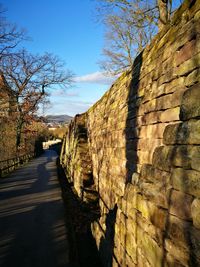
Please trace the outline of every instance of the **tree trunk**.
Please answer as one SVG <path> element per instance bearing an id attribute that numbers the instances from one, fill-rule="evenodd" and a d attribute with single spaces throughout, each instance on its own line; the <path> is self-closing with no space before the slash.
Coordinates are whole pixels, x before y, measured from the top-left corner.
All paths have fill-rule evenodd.
<path id="1" fill-rule="evenodd" d="M 19 146 L 20 146 L 21 141 L 21 137 L 23 122 L 24 121 L 20 118 L 17 122 L 16 135 L 16 147 L 17 151 Z"/>
<path id="2" fill-rule="evenodd" d="M 168 8 L 169 0 L 158 0 L 157 3 L 158 3 L 159 13 L 159 30 L 163 30 L 162 29 L 169 21 L 169 15 Z"/>

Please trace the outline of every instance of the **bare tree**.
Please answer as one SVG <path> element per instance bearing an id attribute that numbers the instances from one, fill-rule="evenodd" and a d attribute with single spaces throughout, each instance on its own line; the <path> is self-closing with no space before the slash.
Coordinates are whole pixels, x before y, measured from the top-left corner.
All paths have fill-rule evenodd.
<path id="1" fill-rule="evenodd" d="M 11 23 L 8 22 L 5 16 L 5 13 L 6 11 L 0 3 L 0 62 L 2 58 L 11 54 L 19 43 L 24 40 L 26 40 L 29 38 L 26 36 L 26 32 L 24 29 L 20 29 L 15 25 Z"/>
<path id="2" fill-rule="evenodd" d="M 62 61 L 57 57 L 51 54 L 46 53 L 42 56 L 38 55 L 34 55 L 30 53 L 24 49 L 17 52 L 13 55 L 9 57 L 5 57 L 2 61 L 2 67 L 3 73 L 7 82 L 9 86 L 12 90 L 15 97 L 15 104 L 14 102 L 16 120 L 17 124 L 16 129 L 16 148 L 18 148 L 20 144 L 21 140 L 21 136 L 23 125 L 29 121 L 31 117 L 35 114 L 37 110 L 39 105 L 47 96 L 46 88 L 50 88 L 54 85 L 59 86 L 69 86 L 72 81 L 72 73 L 68 70 L 64 70 L 64 65 Z"/>
<path id="3" fill-rule="evenodd" d="M 152 38 L 158 30 L 162 29 L 164 25 L 168 24 L 170 21 L 170 17 L 172 8 L 172 0 L 154 0 L 150 1 L 140 0 L 97 0 L 99 4 L 98 9 L 98 13 L 101 20 L 106 25 L 105 43 L 105 47 L 103 50 L 104 59 L 100 62 L 100 66 L 106 71 L 110 73 L 115 74 L 122 72 L 132 66 L 134 56 L 141 51 Z"/>

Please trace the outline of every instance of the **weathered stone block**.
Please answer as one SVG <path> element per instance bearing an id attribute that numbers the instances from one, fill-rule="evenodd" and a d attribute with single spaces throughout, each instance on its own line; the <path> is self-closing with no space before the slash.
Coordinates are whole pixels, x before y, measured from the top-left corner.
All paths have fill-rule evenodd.
<path id="1" fill-rule="evenodd" d="M 169 152 L 171 160 L 171 165 L 178 167 L 183 167 L 185 169 L 190 169 L 191 167 L 191 159 L 188 152 L 187 146 L 173 146 L 168 148 L 170 152 Z"/>
<path id="2" fill-rule="evenodd" d="M 146 126 L 142 126 L 139 130 L 138 128 L 138 137 L 141 138 L 153 138 L 157 139 L 159 138 L 163 138 L 163 135 L 165 128 L 168 124 L 166 123 L 157 123 L 159 124 L 154 124 Z"/>
<path id="3" fill-rule="evenodd" d="M 112 262 L 112 267 L 120 267 L 120 266 L 115 258 L 116 257 L 113 257 Z"/>
<path id="4" fill-rule="evenodd" d="M 165 171 L 160 170 L 156 168 L 155 167 L 155 166 L 148 164 L 144 164 L 142 167 L 141 171 L 141 175 L 140 178 L 151 182 L 161 183 L 164 187 L 169 183 L 170 173 Z"/>
<path id="5" fill-rule="evenodd" d="M 177 266 L 186 266 L 188 265 L 190 257 L 190 253 L 188 249 L 179 246 L 175 243 L 171 241 L 173 240 L 167 239 L 164 240 L 165 244 L 165 248 L 168 252 L 175 260 L 173 262 L 171 259 L 171 264 L 176 262 L 177 264 L 177 265 L 174 265 L 174 267 Z M 169 259 L 168 262 L 169 263 L 170 263 Z M 178 263 L 181 264 L 179 265 L 178 264 Z M 182 262 L 183 265 L 181 265 Z M 166 266 L 168 266 L 167 263 Z"/>
<path id="6" fill-rule="evenodd" d="M 135 263 L 137 260 L 137 256 L 136 258 L 137 250 L 137 246 L 136 242 L 137 238 L 136 235 L 131 234 L 133 233 L 130 233 L 127 231 L 125 239 L 126 241 L 126 246 L 125 248 L 129 256 L 131 256 L 132 259 Z"/>
<path id="7" fill-rule="evenodd" d="M 156 110 L 163 110 L 170 109 L 175 107 L 180 106 L 181 102 L 181 99 L 183 94 L 186 89 L 183 85 L 182 87 L 177 90 L 171 94 L 164 95 L 158 98 L 156 98 Z M 165 91 L 164 93 L 166 93 Z M 166 85 L 165 86 L 166 88 Z"/>
<path id="8" fill-rule="evenodd" d="M 181 262 L 173 257 L 173 256 L 169 254 L 171 253 L 166 253 L 165 261 L 164 266 L 165 267 L 185 267 L 185 265 L 181 264 Z"/>
<path id="9" fill-rule="evenodd" d="M 153 151 L 148 151 L 138 150 L 137 152 L 138 162 L 139 164 L 150 163 L 151 163 L 152 159 Z"/>
<path id="10" fill-rule="evenodd" d="M 200 53 L 191 58 L 186 61 L 178 67 L 177 68 L 175 72 L 177 75 L 178 76 L 182 76 L 186 75 L 194 70 L 195 68 L 199 67 L 200 63 Z"/>
<path id="11" fill-rule="evenodd" d="M 167 190 L 166 186 L 162 186 L 164 185 L 155 180 L 154 183 L 146 182 L 144 180 L 140 180 L 140 181 L 138 184 L 141 194 L 145 196 L 145 198 L 159 206 L 159 207 L 168 208 L 168 197 Z"/>
<path id="12" fill-rule="evenodd" d="M 193 85 L 189 90 L 187 90 L 184 94 L 182 100 L 180 115 L 181 120 L 186 120 L 200 116 L 200 83 Z"/>
<path id="13" fill-rule="evenodd" d="M 161 122 L 161 112 L 151 112 L 147 114 L 146 114 L 142 116 L 141 115 L 140 124 L 142 125 L 146 125 L 156 123 Z"/>
<path id="14" fill-rule="evenodd" d="M 163 139 L 164 144 L 196 144 L 194 145 L 200 144 L 200 120 L 192 120 L 190 121 L 166 126 L 164 133 L 164 141 Z"/>
<path id="15" fill-rule="evenodd" d="M 170 122 L 179 120 L 180 108 L 181 107 L 175 107 L 177 108 L 169 109 L 167 110 L 162 112 L 161 114 L 160 121 L 163 122 Z"/>
<path id="16" fill-rule="evenodd" d="M 168 148 L 164 146 L 159 146 L 161 147 L 157 147 L 154 151 L 153 158 L 153 163 L 154 167 L 155 167 L 161 170 L 168 171 L 166 172 L 170 171 L 171 167 L 171 156 L 170 152 Z"/>
<path id="17" fill-rule="evenodd" d="M 162 248 L 158 246 L 158 245 L 148 234 L 144 232 L 139 228 L 138 227 L 137 235 L 138 241 L 138 245 L 142 251 L 142 252 L 150 264 L 155 267 L 161 267 L 162 265 L 162 261 L 164 254 L 164 252 Z"/>
<path id="18" fill-rule="evenodd" d="M 194 199 L 194 200 L 191 206 L 191 210 L 193 222 L 193 224 L 196 228 L 200 229 L 200 199 L 196 199 L 198 198 Z"/>
<path id="19" fill-rule="evenodd" d="M 163 243 L 163 231 L 154 225 L 147 219 L 142 216 L 138 211 L 136 219 L 137 224 L 136 225 L 142 229 L 143 229 L 143 231 L 149 234 L 158 244 L 160 247 Z"/>
<path id="20" fill-rule="evenodd" d="M 176 217 L 169 214 L 169 216 L 167 222 L 167 237 L 171 239 L 174 244 L 178 244 L 176 245 L 184 248 L 187 249 L 188 249 L 189 236 L 189 230 L 191 229 L 192 225 L 192 223 L 186 222 Z"/>
<path id="21" fill-rule="evenodd" d="M 182 219 L 189 220 L 193 219 L 192 218 L 191 211 L 191 206 L 193 199 L 194 198 L 190 195 L 175 190 L 171 190 L 170 194 L 168 195 L 169 199 L 169 211 L 171 214 L 176 216 Z"/>
<path id="22" fill-rule="evenodd" d="M 200 158 L 193 158 L 191 164 L 191 168 L 200 172 Z"/>
<path id="23" fill-rule="evenodd" d="M 168 72 L 167 72 L 158 79 L 158 84 L 159 86 L 163 84 L 168 83 L 175 79 L 178 75 L 177 74 L 172 67 L 171 70 L 170 68 Z"/>
<path id="24" fill-rule="evenodd" d="M 185 80 L 185 85 L 188 87 L 193 85 L 198 82 L 200 82 L 200 69 L 195 69 L 194 71 L 189 74 Z"/>
<path id="25" fill-rule="evenodd" d="M 116 239 L 115 237 L 115 243 L 117 247 L 117 245 L 119 241 L 124 248 L 125 248 L 126 244 L 126 234 L 127 232 L 126 225 L 124 224 L 120 221 L 117 227 L 118 238 Z"/>
<path id="26" fill-rule="evenodd" d="M 137 267 L 137 266 L 133 260 L 132 257 L 127 254 L 126 255 L 126 266 Z"/>
<path id="27" fill-rule="evenodd" d="M 195 263 L 195 266 L 199 266 L 200 262 L 200 230 L 196 229 L 192 227 L 192 228 L 189 229 L 188 237 L 189 241 L 188 240 L 188 245 L 190 249 L 191 257 L 191 262 Z"/>
<path id="28" fill-rule="evenodd" d="M 152 154 L 155 148 L 162 145 L 162 139 L 156 138 L 155 140 L 152 136 L 152 138 L 146 138 L 138 139 L 137 142 L 137 150 L 139 150 L 149 152 L 149 154 Z"/>
<path id="29" fill-rule="evenodd" d="M 138 194 L 135 205 L 136 203 L 135 209 L 136 209 L 141 212 L 142 216 L 150 221 L 152 224 L 161 229 L 164 229 L 167 216 L 166 210 L 163 209 L 156 206 L 156 204 L 150 201 L 149 201 L 142 196 Z"/>
<path id="30" fill-rule="evenodd" d="M 164 86 L 165 90 L 165 94 L 167 94 L 172 93 L 177 91 L 182 90 L 185 88 L 185 77 L 180 77 L 178 78 L 177 78 L 173 80 L 170 83 L 166 84 L 168 85 L 164 84 L 165 88 Z"/>
<path id="31" fill-rule="evenodd" d="M 190 169 L 199 170 L 199 167 L 200 168 L 198 164 L 200 159 L 200 147 L 198 146 L 188 145 L 176 145 L 172 146 L 163 146 L 156 148 L 155 152 L 154 153 L 153 162 L 156 167 L 161 169 L 168 170 L 173 166 L 179 167 L 183 167 L 185 169 Z"/>
<path id="32" fill-rule="evenodd" d="M 190 264 L 188 261 L 188 266 L 195 266 L 199 266 L 200 254 L 200 231 L 192 226 L 192 223 L 188 223 L 182 220 L 181 220 L 174 216 L 170 216 L 168 220 L 168 230 L 167 234 L 171 239 L 173 243 L 178 245 L 179 246 L 184 248 L 189 252 L 190 256 Z M 192 264 L 193 261 L 193 265 Z"/>
<path id="33" fill-rule="evenodd" d="M 198 40 L 194 39 L 184 45 L 180 50 L 176 52 L 175 61 L 176 66 L 178 66 L 186 61 L 191 58 L 195 54 L 197 45 L 197 41 Z"/>
<path id="34" fill-rule="evenodd" d="M 143 252 L 142 248 L 139 248 L 138 246 L 137 253 L 137 267 L 153 267 L 149 262 L 147 259 L 146 255 L 143 254 Z"/>
<path id="35" fill-rule="evenodd" d="M 176 168 L 174 169 L 173 169 L 171 178 L 172 186 L 176 189 L 189 194 L 194 195 L 192 196 L 200 197 L 200 172 L 192 170 L 185 170 L 181 168 Z"/>
<path id="36" fill-rule="evenodd" d="M 120 267 L 123 266 L 125 266 L 125 260 L 126 252 L 124 247 L 119 243 L 117 243 L 115 247 L 114 245 L 114 250 L 113 252 L 114 256 L 116 259 Z"/>

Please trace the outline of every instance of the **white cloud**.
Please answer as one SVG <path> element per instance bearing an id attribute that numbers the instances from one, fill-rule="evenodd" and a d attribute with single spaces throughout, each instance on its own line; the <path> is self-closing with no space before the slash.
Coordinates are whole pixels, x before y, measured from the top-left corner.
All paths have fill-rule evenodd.
<path id="1" fill-rule="evenodd" d="M 65 97 L 75 97 L 79 96 L 78 92 L 76 91 L 70 90 L 59 89 L 55 90 L 51 92 L 51 96 L 60 97 L 58 96 Z"/>
<path id="2" fill-rule="evenodd" d="M 108 85 L 112 84 L 117 77 L 115 76 L 110 76 L 102 72 L 98 71 L 93 73 L 81 76 L 75 77 L 74 80 L 75 82 L 82 83 L 87 83 L 104 84 Z"/>
<path id="3" fill-rule="evenodd" d="M 53 114 L 57 115 L 62 114 L 66 114 L 72 116 L 73 116 L 79 113 L 79 114 L 87 111 L 94 103 L 85 101 L 66 101 L 62 100 L 64 101 L 56 101 L 52 102 L 52 104 L 50 108 L 45 112 L 48 114 Z"/>

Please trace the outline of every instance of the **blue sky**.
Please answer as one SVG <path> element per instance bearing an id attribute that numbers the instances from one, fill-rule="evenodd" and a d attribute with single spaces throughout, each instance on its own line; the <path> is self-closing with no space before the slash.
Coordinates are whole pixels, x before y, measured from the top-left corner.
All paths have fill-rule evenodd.
<path id="1" fill-rule="evenodd" d="M 67 90 L 62 90 L 58 89 L 53 91 L 50 98 L 51 106 L 44 112 L 47 114 L 66 114 L 74 116 L 75 114 L 84 112 L 104 94 L 110 87 L 112 80 L 104 77 L 99 69 L 98 62 L 101 58 L 101 53 L 103 45 L 103 37 L 104 33 L 103 26 L 95 22 L 95 0 L 18 0 L 0 0 L 4 7 L 7 8 L 6 16 L 9 21 L 15 23 L 20 27 L 27 29 L 28 34 L 33 40 L 23 43 L 23 46 L 33 53 L 40 53 L 49 52 L 57 55 L 66 62 L 66 66 L 75 73 L 77 83 Z"/>
<path id="2" fill-rule="evenodd" d="M 105 79 L 100 72 L 99 67 L 97 63 L 100 59 L 103 42 L 103 26 L 95 22 L 95 2 L 92 0 L 75 0 L 71 1 L 63 0 L 31 0 L 27 1 L 23 0 L 0 0 L 0 1 L 7 10 L 6 15 L 8 21 L 15 23 L 20 27 L 24 28 L 28 31 L 28 35 L 32 38 L 32 41 L 24 42 L 23 46 L 33 53 L 39 53 L 50 52 L 56 54 L 66 62 L 66 67 L 73 71 L 77 78 L 77 83 L 67 90 L 55 90 L 50 97 L 51 103 L 50 108 L 44 111 L 49 114 L 63 114 L 74 115 L 85 111 L 102 96 L 107 89 L 109 89 L 111 83 L 109 79 Z"/>

